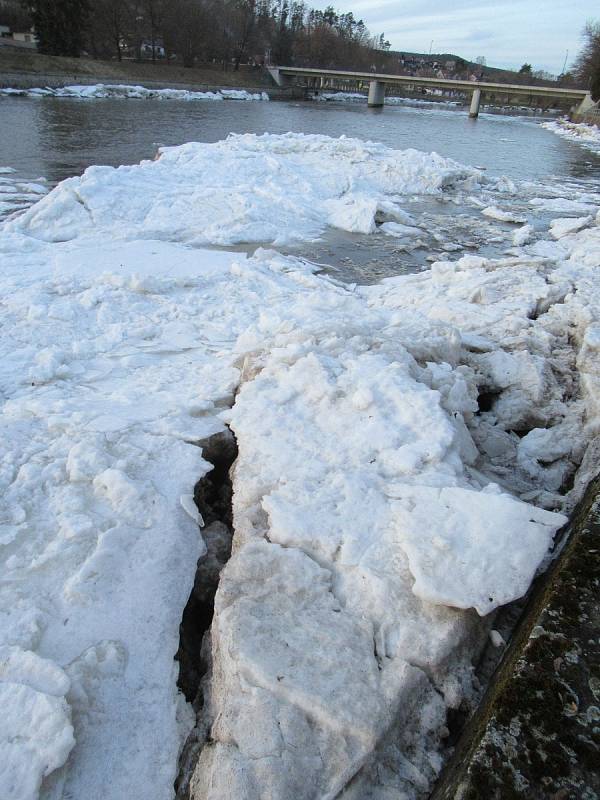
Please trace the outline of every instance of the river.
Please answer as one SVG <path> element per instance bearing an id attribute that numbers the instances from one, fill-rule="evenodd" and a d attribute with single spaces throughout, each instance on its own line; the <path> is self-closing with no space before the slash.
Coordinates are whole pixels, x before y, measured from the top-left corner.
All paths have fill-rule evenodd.
<path id="1" fill-rule="evenodd" d="M 21 180 L 45 178 L 50 186 L 91 166 L 131 164 L 154 157 L 159 146 L 180 144 L 189 141 L 215 142 L 232 133 L 283 133 L 288 131 L 376 140 L 396 149 L 414 148 L 437 153 L 483 170 L 490 180 L 504 176 L 520 184 L 511 201 L 519 213 L 530 213 L 529 200 L 536 197 L 565 197 L 595 194 L 600 186 L 600 156 L 561 138 L 540 126 L 540 117 L 484 113 L 476 120 L 470 120 L 464 108 L 387 106 L 383 109 L 367 109 L 366 104 L 329 102 L 197 102 L 145 100 L 0 97 L 0 167 L 12 167 Z M 303 245 L 298 254 L 328 266 L 344 280 L 372 283 L 388 275 L 423 269 L 433 259 L 464 250 L 495 257 L 506 249 L 511 224 L 482 222 L 480 208 L 462 198 L 439 200 L 413 198 L 416 219 L 427 233 L 419 248 L 389 237 L 358 236 L 331 231 L 322 241 Z M 533 227 L 545 227 L 554 214 L 537 209 Z"/>

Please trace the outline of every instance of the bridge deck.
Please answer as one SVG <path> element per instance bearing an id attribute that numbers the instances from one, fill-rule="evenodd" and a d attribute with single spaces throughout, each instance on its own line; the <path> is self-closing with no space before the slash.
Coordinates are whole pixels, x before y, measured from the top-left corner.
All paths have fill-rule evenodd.
<path id="1" fill-rule="evenodd" d="M 581 101 L 587 96 L 587 90 L 556 87 L 538 86 L 449 79 L 433 78 L 365 72 L 293 67 L 284 66 L 275 68 L 281 75 L 292 77 L 322 77 L 361 81 L 375 81 L 392 85 L 414 85 L 468 92 L 478 89 L 483 93 L 492 94 L 516 94 L 530 96 L 541 96 L 576 100 Z"/>

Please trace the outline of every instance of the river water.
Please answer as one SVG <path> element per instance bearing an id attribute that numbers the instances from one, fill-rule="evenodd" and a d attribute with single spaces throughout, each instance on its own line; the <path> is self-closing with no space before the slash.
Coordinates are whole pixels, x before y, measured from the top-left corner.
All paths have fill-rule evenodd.
<path id="1" fill-rule="evenodd" d="M 472 166 L 481 167 L 490 179 L 504 176 L 528 187 L 527 191 L 514 193 L 513 205 L 526 213 L 528 196 L 572 196 L 600 191 L 600 156 L 543 129 L 539 116 L 515 116 L 483 113 L 478 120 L 470 120 L 464 108 L 387 106 L 383 109 L 367 109 L 366 104 L 327 102 L 194 102 L 121 99 L 83 99 L 0 97 L 0 167 L 12 167 L 19 178 L 32 180 L 43 176 L 51 185 L 94 164 L 117 166 L 155 157 L 158 146 L 180 144 L 189 141 L 213 142 L 225 138 L 230 132 L 281 133 L 289 131 L 371 139 L 399 149 L 412 148 L 434 152 Z M 509 243 L 510 224 L 482 220 L 479 208 L 463 202 L 422 198 L 415 203 L 415 215 L 429 235 L 418 248 L 387 236 L 369 237 L 330 232 L 321 242 L 303 247 L 301 255 L 329 266 L 344 279 L 371 282 L 387 275 L 426 268 L 427 262 L 452 252 L 466 251 L 498 256 Z M 553 215 L 538 213 L 532 223 L 543 227 Z"/>

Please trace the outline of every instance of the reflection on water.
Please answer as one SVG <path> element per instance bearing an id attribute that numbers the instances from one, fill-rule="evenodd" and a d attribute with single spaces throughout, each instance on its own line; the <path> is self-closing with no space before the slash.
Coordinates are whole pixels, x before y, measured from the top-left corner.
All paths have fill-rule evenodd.
<path id="1" fill-rule="evenodd" d="M 53 182 L 81 172 L 91 164 L 117 165 L 137 162 L 155 155 L 157 144 L 173 145 L 189 141 L 218 141 L 231 132 L 283 133 L 288 131 L 353 136 L 382 142 L 391 147 L 402 149 L 412 147 L 427 151 L 434 151 L 463 163 L 485 167 L 493 175 L 506 175 L 514 179 L 538 180 L 552 175 L 582 177 L 600 173 L 600 157 L 545 130 L 532 118 L 484 114 L 476 121 L 470 120 L 464 109 L 434 108 L 386 107 L 383 111 L 370 109 L 363 105 L 301 102 L 190 102 L 112 99 L 96 100 L 0 97 L 0 165 L 9 165 L 30 176 L 44 175 Z"/>

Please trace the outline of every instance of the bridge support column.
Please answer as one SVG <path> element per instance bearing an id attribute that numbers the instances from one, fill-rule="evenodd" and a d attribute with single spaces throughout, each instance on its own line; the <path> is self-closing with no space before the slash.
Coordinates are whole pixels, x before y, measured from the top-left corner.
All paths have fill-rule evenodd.
<path id="1" fill-rule="evenodd" d="M 475 119 L 478 117 L 480 107 L 481 91 L 480 89 L 475 89 L 473 92 L 470 106 L 469 115 L 470 118 Z"/>
<path id="2" fill-rule="evenodd" d="M 384 104 L 385 88 L 384 83 L 375 80 L 370 82 L 368 96 L 368 107 L 382 107 Z"/>
<path id="3" fill-rule="evenodd" d="M 275 82 L 278 86 L 283 88 L 288 87 L 292 85 L 293 80 L 292 76 L 286 75 L 281 74 L 278 67 L 267 67 L 268 71 Z"/>
<path id="4" fill-rule="evenodd" d="M 593 101 L 590 93 L 588 92 L 577 107 L 575 109 L 574 113 L 579 114 L 583 114 L 594 109 L 598 107 L 598 103 Z"/>

